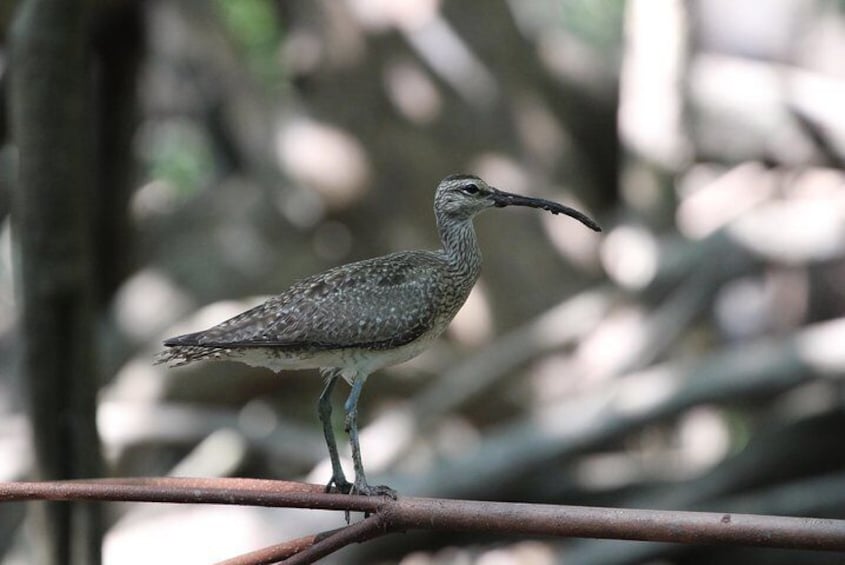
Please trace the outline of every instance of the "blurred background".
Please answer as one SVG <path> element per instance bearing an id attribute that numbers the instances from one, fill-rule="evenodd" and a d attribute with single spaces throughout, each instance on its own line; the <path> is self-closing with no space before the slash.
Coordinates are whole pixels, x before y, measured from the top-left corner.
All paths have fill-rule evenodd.
<path id="1" fill-rule="evenodd" d="M 56 476 L 38 465 L 27 415 L 61 427 L 96 418 L 104 476 L 248 476 L 325 482 L 331 476 L 315 406 L 322 383 L 316 372 L 273 373 L 232 363 L 198 364 L 171 370 L 151 364 L 163 338 L 218 323 L 305 276 L 341 263 L 404 249 L 439 246 L 431 207 L 435 184 L 448 173 L 472 173 L 505 190 L 553 199 L 583 209 L 606 228 L 596 235 L 573 220 L 526 209 L 487 212 L 475 221 L 486 262 L 480 282 L 445 337 L 420 357 L 370 377 L 361 399 L 362 449 L 371 484 L 387 483 L 406 495 L 845 518 L 845 171 L 845 3 L 833 0 L 648 0 L 334 1 L 198 0 L 102 1 L 89 4 L 82 96 L 90 119 L 69 137 L 89 146 L 86 184 L 53 186 L 56 195 L 71 193 L 85 218 L 63 234 L 63 209 L 44 244 L 70 239 L 85 251 L 70 261 L 90 319 L 64 349 L 27 325 L 26 290 L 52 277 L 49 268 L 34 280 L 18 244 L 36 222 L 13 218 L 16 203 L 37 208 L 26 196 L 26 155 L 15 138 L 27 136 L 25 80 L 15 92 L 11 44 L 38 35 L 23 16 L 25 0 L 11 0 L 0 7 L 0 70 L 4 95 L 0 139 L 0 481 Z M 104 563 L 205 563 L 343 524 L 343 514 L 302 510 L 110 504 L 101 509 Z M 489 539 L 446 533 L 410 533 L 348 548 L 325 562 L 427 564 L 841 562 L 829 554 L 604 541 Z M 72 414 L 25 408 L 39 378 L 29 357 L 51 357 L 55 374 L 80 354 L 91 362 L 71 390 L 89 389 L 97 403 Z M 3 505 L 0 509 L 0 563 L 30 563 L 43 542 L 25 506 Z M 336 417 L 346 391 L 336 391 Z"/>

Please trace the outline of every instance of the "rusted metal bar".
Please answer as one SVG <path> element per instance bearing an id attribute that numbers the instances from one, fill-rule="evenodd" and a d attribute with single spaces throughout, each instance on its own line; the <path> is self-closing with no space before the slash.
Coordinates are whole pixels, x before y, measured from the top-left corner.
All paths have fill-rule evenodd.
<path id="1" fill-rule="evenodd" d="M 315 544 L 301 552 L 288 558 L 284 561 L 285 565 L 303 565 L 312 563 L 352 543 L 359 543 L 389 533 L 382 514 L 374 514 L 362 520 L 332 533 L 315 542 Z"/>
<path id="2" fill-rule="evenodd" d="M 181 503 L 204 503 L 344 510 L 375 514 L 370 518 L 326 536 L 322 547 L 332 547 L 339 542 L 361 541 L 385 533 L 413 529 L 484 532 L 517 535 L 600 538 L 687 543 L 727 544 L 837 551 L 845 551 L 845 520 L 722 513 L 587 507 L 403 497 L 395 501 L 385 497 L 370 497 L 325 493 L 322 486 L 295 482 L 239 479 L 148 478 L 81 481 L 0 483 L 0 501 L 43 499 L 54 500 L 112 500 Z M 323 543 L 317 538 L 313 547 Z"/>
<path id="3" fill-rule="evenodd" d="M 217 563 L 216 565 L 268 565 L 288 559 L 309 549 L 316 543 L 320 536 L 320 534 L 305 536 L 276 545 L 266 547 L 252 552 L 240 555 Z"/>
<path id="4" fill-rule="evenodd" d="M 84 500 L 216 504 L 306 508 L 375 512 L 383 502 L 380 498 L 372 498 L 333 493 L 326 493 L 323 486 L 298 482 L 233 478 L 185 478 L 151 477 L 143 478 L 0 483 L 0 501 L 43 500 Z"/>
<path id="5" fill-rule="evenodd" d="M 396 502 L 385 505 L 386 520 L 391 529 L 416 529 L 462 531 L 480 531 L 505 534 L 638 540 L 704 544 L 722 544 L 845 551 L 845 520 L 743 514 L 591 507 L 413 498 L 402 498 Z"/>

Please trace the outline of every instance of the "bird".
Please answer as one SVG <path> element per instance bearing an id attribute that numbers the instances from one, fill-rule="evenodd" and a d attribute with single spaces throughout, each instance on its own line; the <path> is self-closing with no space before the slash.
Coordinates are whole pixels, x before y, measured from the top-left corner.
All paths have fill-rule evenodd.
<path id="1" fill-rule="evenodd" d="M 358 437 L 358 400 L 365 382 L 374 371 L 412 359 L 429 346 L 447 327 L 466 300 L 480 274 L 482 258 L 472 219 L 481 212 L 494 207 L 524 206 L 570 216 L 596 232 L 602 228 L 584 213 L 553 201 L 514 194 L 497 189 L 473 174 L 455 174 L 444 177 L 435 190 L 434 213 L 442 247 L 437 250 L 408 250 L 342 265 L 302 279 L 263 303 L 206 330 L 166 339 L 156 361 L 174 367 L 201 360 L 230 360 L 274 370 L 319 369 L 326 380 L 318 401 L 318 411 L 333 471 L 325 491 L 396 498 L 397 493 L 388 486 L 367 484 Z M 352 387 L 344 405 L 346 431 L 352 451 L 354 482 L 348 481 L 343 471 L 332 424 L 331 394 L 340 378 Z"/>

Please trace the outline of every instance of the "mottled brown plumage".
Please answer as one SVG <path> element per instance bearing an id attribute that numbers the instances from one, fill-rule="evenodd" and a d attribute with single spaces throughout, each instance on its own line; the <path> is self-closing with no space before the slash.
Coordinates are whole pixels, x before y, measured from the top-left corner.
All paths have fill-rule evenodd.
<path id="1" fill-rule="evenodd" d="M 288 369 L 321 368 L 329 377 L 320 401 L 320 413 L 332 462 L 333 476 L 330 483 L 345 491 L 353 490 L 365 494 L 393 494 L 387 487 L 371 487 L 366 483 L 357 438 L 357 400 L 364 382 L 373 371 L 414 357 L 443 332 L 465 301 L 480 273 L 481 257 L 471 219 L 478 213 L 490 207 L 529 206 L 572 216 L 597 232 L 601 229 L 591 219 L 577 211 L 548 200 L 528 198 L 499 191 L 473 175 L 452 175 L 442 180 L 436 192 L 434 209 L 443 248 L 435 251 L 406 251 L 344 265 L 301 280 L 279 295 L 258 306 L 207 330 L 171 338 L 163 342 L 167 348 L 157 360 L 176 366 L 199 360 L 228 359 L 277 370 Z M 340 464 L 331 425 L 329 395 L 340 375 L 353 386 L 346 406 L 346 426 L 351 439 L 356 477 L 354 486 L 347 482 Z"/>
<path id="2" fill-rule="evenodd" d="M 173 361 L 192 361 L 194 356 L 209 348 L 229 349 L 267 347 L 293 352 L 308 350 L 334 350 L 354 348 L 381 350 L 395 348 L 418 339 L 434 325 L 438 312 L 449 312 L 460 301 L 463 290 L 449 287 L 452 277 L 439 275 L 449 268 L 444 254 L 422 251 L 408 251 L 344 265 L 299 281 L 281 294 L 260 305 L 205 331 L 176 337 L 164 342 Z"/>

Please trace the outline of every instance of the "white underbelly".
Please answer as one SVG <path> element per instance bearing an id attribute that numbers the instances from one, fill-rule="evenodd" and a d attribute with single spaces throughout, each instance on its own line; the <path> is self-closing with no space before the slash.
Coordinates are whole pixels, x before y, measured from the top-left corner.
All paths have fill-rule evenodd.
<path id="1" fill-rule="evenodd" d="M 415 357 L 428 347 L 433 339 L 424 337 L 397 348 L 379 350 L 350 348 L 316 351 L 309 353 L 299 352 L 292 354 L 272 348 L 249 348 L 229 352 L 225 358 L 252 366 L 269 368 L 274 371 L 306 369 L 326 369 L 333 368 L 340 369 L 345 380 L 351 381 L 357 373 L 368 375 L 382 368 L 401 363 Z"/>

